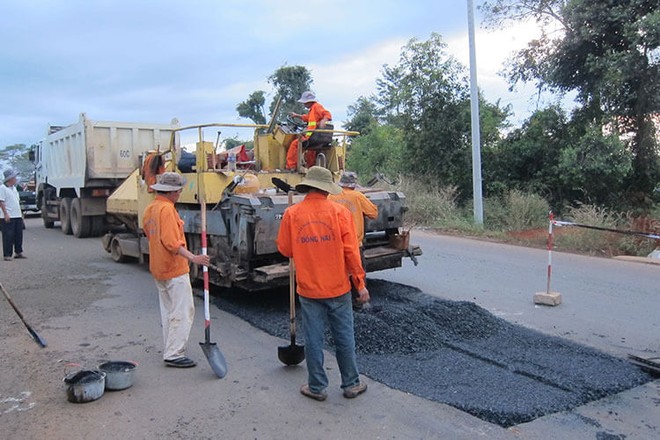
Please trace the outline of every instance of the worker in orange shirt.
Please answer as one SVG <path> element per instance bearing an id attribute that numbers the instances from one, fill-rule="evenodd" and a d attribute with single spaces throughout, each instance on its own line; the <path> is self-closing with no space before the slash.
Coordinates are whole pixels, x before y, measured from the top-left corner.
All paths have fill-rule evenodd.
<path id="1" fill-rule="evenodd" d="M 316 101 L 315 93 L 309 91 L 304 91 L 298 101 L 308 109 L 308 113 L 303 115 L 292 112 L 291 116 L 300 118 L 307 123 L 307 130 L 323 129 L 332 118 L 332 114 Z M 294 139 L 289 146 L 287 153 L 286 167 L 288 170 L 295 171 L 298 165 L 298 148 L 300 139 Z M 313 151 L 308 151 L 305 156 L 307 168 L 313 166 L 316 156 Z M 312 131 L 306 131 L 302 137 L 303 142 L 309 139 L 312 134 Z"/>
<path id="2" fill-rule="evenodd" d="M 161 175 L 159 182 L 149 186 L 158 193 L 155 198 L 144 211 L 144 231 L 149 241 L 150 269 L 158 290 L 164 342 L 163 359 L 166 366 L 181 368 L 195 367 L 196 363 L 184 355 L 194 317 L 194 305 L 189 273 L 189 263 L 207 265 L 211 262 L 207 255 L 196 255 L 187 250 L 182 221 L 175 207 L 185 182 L 182 176 L 173 172 L 166 172 Z"/>
<path id="3" fill-rule="evenodd" d="M 329 199 L 343 205 L 351 212 L 356 230 L 356 234 L 360 248 L 360 255 L 363 267 L 365 267 L 363 244 L 365 234 L 364 229 L 364 216 L 374 220 L 378 215 L 378 208 L 362 192 L 355 190 L 357 183 L 357 173 L 346 171 L 342 173 L 339 184 L 342 189 L 342 193 L 337 195 L 330 195 Z M 352 275 L 350 276 L 352 288 L 353 305 L 356 310 L 361 310 L 362 308 Z"/>
<path id="4" fill-rule="evenodd" d="M 309 381 L 299 389 L 303 395 L 321 402 L 327 398 L 328 379 L 323 365 L 324 359 L 323 355 L 325 324 L 329 323 L 336 348 L 336 356 L 341 375 L 341 386 L 345 398 L 353 398 L 367 391 L 367 385 L 360 381 L 356 360 L 352 305 L 348 273 L 354 274 L 360 301 L 364 303 L 369 301 L 369 293 L 365 284 L 365 274 L 360 259 L 359 248 L 351 214 L 347 209 L 327 199 L 329 194 L 340 194 L 341 188 L 333 182 L 331 171 L 314 165 L 309 170 L 305 178 L 295 187 L 298 192 L 307 193 L 304 200 L 286 210 L 281 222 L 277 242 L 279 251 L 285 256 L 293 258 L 296 269 L 297 292 L 300 298 L 305 344 L 305 355 Z"/>
<path id="5" fill-rule="evenodd" d="M 347 171 L 341 174 L 339 185 L 342 189 L 342 193 L 338 195 L 330 195 L 329 199 L 345 206 L 352 214 L 355 226 L 357 238 L 361 248 L 364 240 L 364 217 L 371 219 L 377 218 L 378 214 L 378 207 L 366 197 L 362 192 L 355 190 L 357 183 L 357 174 L 353 172 Z"/>

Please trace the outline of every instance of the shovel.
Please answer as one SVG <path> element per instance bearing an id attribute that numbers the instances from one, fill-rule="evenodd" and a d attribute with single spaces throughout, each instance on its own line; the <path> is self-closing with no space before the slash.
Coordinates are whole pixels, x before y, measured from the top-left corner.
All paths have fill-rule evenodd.
<path id="1" fill-rule="evenodd" d="M 28 331 L 33 340 L 42 348 L 45 348 L 47 345 L 46 341 L 39 335 L 36 332 L 25 320 L 22 314 L 13 301 L 9 294 L 0 283 L 0 288 L 7 300 L 23 323 Z"/>
<path id="2" fill-rule="evenodd" d="M 293 258 L 289 258 L 289 282 L 290 316 L 290 346 L 278 346 L 278 357 L 281 362 L 288 366 L 297 365 L 301 363 L 305 358 L 304 346 L 298 345 L 296 343 L 295 310 L 295 267 Z M 290 207 L 293 203 L 293 192 L 289 191 L 288 194 Z"/>
<path id="3" fill-rule="evenodd" d="M 207 266 L 203 266 L 204 302 L 205 328 L 204 327 L 205 341 L 199 343 L 214 373 L 221 379 L 225 377 L 227 373 L 227 365 L 223 355 L 216 343 L 210 342 L 210 322 L 209 299 L 209 275 Z M 201 234 L 202 254 L 207 255 L 206 213 L 206 202 L 202 196 L 201 204 L 202 236 Z"/>

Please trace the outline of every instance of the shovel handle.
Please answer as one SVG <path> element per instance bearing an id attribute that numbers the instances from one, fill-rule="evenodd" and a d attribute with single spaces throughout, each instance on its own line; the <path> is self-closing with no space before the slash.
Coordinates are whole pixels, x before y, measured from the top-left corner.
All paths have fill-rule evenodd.
<path id="1" fill-rule="evenodd" d="M 289 285 L 290 307 L 290 329 L 292 344 L 295 340 L 295 335 L 296 331 L 295 326 L 295 289 L 296 285 L 295 274 L 295 263 L 293 258 L 289 258 Z M 290 208 L 293 204 L 293 191 L 288 191 L 288 205 Z"/>

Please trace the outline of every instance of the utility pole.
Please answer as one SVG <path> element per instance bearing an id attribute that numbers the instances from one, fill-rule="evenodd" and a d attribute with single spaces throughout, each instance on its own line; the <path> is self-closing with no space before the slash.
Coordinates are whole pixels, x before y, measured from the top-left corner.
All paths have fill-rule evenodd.
<path id="1" fill-rule="evenodd" d="M 470 70 L 471 106 L 472 149 L 473 199 L 474 222 L 478 225 L 483 225 L 482 173 L 481 160 L 480 123 L 477 77 L 476 53 L 475 42 L 474 5 L 473 0 L 467 0 L 468 10 L 469 44 Z"/>

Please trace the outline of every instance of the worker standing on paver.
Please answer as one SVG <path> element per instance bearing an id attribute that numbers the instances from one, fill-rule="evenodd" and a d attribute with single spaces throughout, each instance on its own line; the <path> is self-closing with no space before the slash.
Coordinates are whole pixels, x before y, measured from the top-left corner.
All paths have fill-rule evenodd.
<path id="1" fill-rule="evenodd" d="M 299 114 L 292 112 L 291 116 L 300 118 L 307 123 L 307 130 L 323 129 L 332 119 L 331 113 L 323 107 L 320 103 L 316 101 L 316 97 L 314 93 L 310 91 L 304 91 L 298 101 L 303 104 L 308 110 L 308 114 Z M 287 151 L 286 166 L 287 170 L 296 171 L 298 164 L 298 150 L 299 142 L 308 140 L 312 136 L 313 131 L 306 131 L 301 140 L 295 139 L 291 142 Z M 315 160 L 315 153 L 309 150 L 305 155 L 306 164 L 308 168 L 313 165 Z"/>
<path id="2" fill-rule="evenodd" d="M 277 242 L 279 251 L 285 256 L 293 258 L 296 269 L 297 291 L 300 297 L 305 345 L 305 353 L 309 382 L 301 387 L 300 393 L 321 402 L 327 398 L 328 379 L 324 367 L 323 351 L 325 325 L 329 323 L 336 348 L 336 356 L 341 375 L 341 386 L 345 398 L 353 398 L 367 391 L 367 384 L 360 382 L 356 359 L 352 308 L 348 273 L 354 274 L 361 302 L 369 302 L 369 293 L 365 284 L 365 274 L 360 260 L 358 243 L 351 214 L 346 208 L 328 200 L 328 194 L 340 194 L 341 188 L 333 182 L 331 171 L 315 166 L 310 168 L 302 182 L 296 186 L 296 191 L 307 194 L 304 200 L 286 210 L 281 223 Z"/>
<path id="3" fill-rule="evenodd" d="M 4 261 L 11 261 L 13 251 L 16 259 L 26 258 L 23 254 L 23 231 L 25 226 L 20 206 L 20 198 L 16 186 L 18 174 L 15 170 L 9 169 L 4 171 L 4 180 L 2 185 L 0 185 L 0 210 L 2 214 L 2 225 L 3 253 Z"/>
<path id="4" fill-rule="evenodd" d="M 158 195 L 147 207 L 144 213 L 144 231 L 149 240 L 150 270 L 158 290 L 164 343 L 163 358 L 166 365 L 170 367 L 185 368 L 194 367 L 197 363 L 184 355 L 194 317 L 194 309 L 193 294 L 189 276 L 189 262 L 200 265 L 207 265 L 211 262 L 207 255 L 195 255 L 187 249 L 182 221 L 175 207 L 185 182 L 182 176 L 173 172 L 167 172 L 161 175 L 159 182 L 150 186 Z"/>

